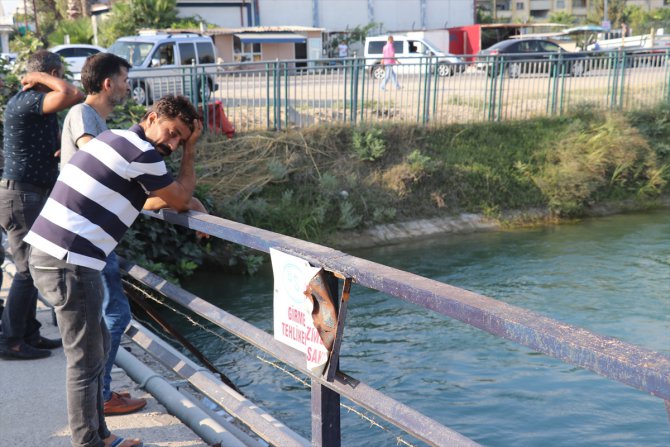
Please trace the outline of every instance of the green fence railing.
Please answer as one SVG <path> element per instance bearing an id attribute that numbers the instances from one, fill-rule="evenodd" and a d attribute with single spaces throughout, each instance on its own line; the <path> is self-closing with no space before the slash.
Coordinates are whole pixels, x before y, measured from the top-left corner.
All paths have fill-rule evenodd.
<path id="1" fill-rule="evenodd" d="M 390 85 L 384 91 L 380 87 L 383 71 L 369 60 L 355 58 L 332 60 L 298 60 L 218 65 L 205 70 L 195 67 L 184 69 L 179 74 L 162 69 L 153 70 L 150 77 L 132 79 L 133 84 L 142 86 L 147 103 L 172 88 L 191 95 L 196 102 L 220 100 L 228 118 L 239 131 L 287 128 L 336 123 L 361 124 L 384 123 L 411 123 L 427 125 L 519 119 L 563 114 L 576 107 L 630 110 L 652 107 L 662 102 L 670 102 L 670 49 L 654 49 L 641 52 L 622 52 L 538 54 L 522 58 L 517 55 L 505 55 L 464 58 L 462 63 L 452 64 L 434 57 L 424 57 L 404 60 L 396 68 L 400 89 Z"/>

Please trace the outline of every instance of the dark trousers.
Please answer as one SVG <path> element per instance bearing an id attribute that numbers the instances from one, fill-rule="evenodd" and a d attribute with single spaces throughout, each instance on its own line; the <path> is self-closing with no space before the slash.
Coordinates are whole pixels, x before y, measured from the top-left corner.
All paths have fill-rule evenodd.
<path id="1" fill-rule="evenodd" d="M 78 447 L 101 447 L 104 439 L 111 436 L 104 419 L 104 402 L 102 393 L 104 368 L 110 347 L 110 336 L 102 315 L 103 289 L 101 273 L 90 268 L 69 264 L 64 260 L 59 260 L 33 247 L 30 258 L 30 266 L 36 285 L 46 300 L 54 307 L 66 357 L 66 387 L 69 425 L 72 435 L 72 445 Z"/>
<path id="2" fill-rule="evenodd" d="M 16 268 L 16 272 L 5 304 L 5 308 L 2 314 L 2 335 L 0 335 L 0 343 L 9 346 L 13 346 L 25 340 L 32 340 L 39 337 L 40 324 L 36 317 L 37 291 L 34 285 L 28 266 L 28 259 L 29 245 L 22 242 L 25 236 L 38 216 L 48 196 L 46 189 L 43 193 L 18 189 L 10 189 L 0 186 L 0 224 L 7 234 L 8 243 Z"/>

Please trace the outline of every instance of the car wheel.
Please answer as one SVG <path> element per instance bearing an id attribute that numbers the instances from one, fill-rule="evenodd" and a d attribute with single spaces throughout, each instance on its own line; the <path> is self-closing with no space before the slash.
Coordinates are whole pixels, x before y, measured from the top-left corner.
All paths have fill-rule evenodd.
<path id="1" fill-rule="evenodd" d="M 521 74 L 522 71 L 521 64 L 517 63 L 510 63 L 508 67 L 508 76 L 511 78 L 518 78 Z"/>
<path id="2" fill-rule="evenodd" d="M 454 69 L 448 64 L 439 64 L 438 67 L 438 75 L 441 77 L 452 76 L 454 73 Z"/>
<path id="3" fill-rule="evenodd" d="M 203 84 L 199 82 L 198 85 L 198 97 L 200 102 L 204 102 L 209 101 L 210 97 L 211 99 L 212 89 L 211 82 L 212 81 L 208 80 L 204 83 L 204 87 Z"/>
<path id="4" fill-rule="evenodd" d="M 570 73 L 572 76 L 577 77 L 582 76 L 585 72 L 585 66 L 583 61 L 576 61 L 571 64 L 570 69 Z"/>
<path id="5" fill-rule="evenodd" d="M 371 70 L 371 74 L 375 79 L 380 80 L 384 78 L 385 74 L 385 69 L 382 65 L 376 64 L 378 65 L 373 66 Z"/>
<path id="6" fill-rule="evenodd" d="M 131 91 L 131 96 L 137 104 L 148 105 L 149 103 L 148 90 L 144 82 L 137 82 L 133 84 Z"/>

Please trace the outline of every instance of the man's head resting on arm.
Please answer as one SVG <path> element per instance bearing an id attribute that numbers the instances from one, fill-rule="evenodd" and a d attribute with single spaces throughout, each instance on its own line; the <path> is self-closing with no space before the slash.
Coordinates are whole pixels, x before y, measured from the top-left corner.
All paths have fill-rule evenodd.
<path id="1" fill-rule="evenodd" d="M 199 115 L 187 97 L 182 96 L 166 95 L 157 101 L 141 120 L 139 124 L 145 132 L 146 139 L 150 142 L 163 157 L 168 157 L 180 146 L 188 141 L 195 128 Z"/>

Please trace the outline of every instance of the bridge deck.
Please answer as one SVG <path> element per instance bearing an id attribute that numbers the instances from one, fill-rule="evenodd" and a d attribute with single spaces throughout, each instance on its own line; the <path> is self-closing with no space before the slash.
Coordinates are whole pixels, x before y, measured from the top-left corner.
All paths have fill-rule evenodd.
<path id="1" fill-rule="evenodd" d="M 46 359 L 23 361 L 0 360 L 0 446 L 30 446 L 61 447 L 70 445 L 70 434 L 67 421 L 65 386 L 65 358 L 62 349 L 57 349 Z M 129 390 L 133 395 L 146 398 L 149 402 L 141 412 L 130 415 L 107 417 L 107 424 L 113 433 L 122 437 L 137 437 L 144 441 L 145 446 L 178 447 L 206 447 L 204 441 L 172 415 L 151 395 L 143 391 L 118 367 L 113 372 L 113 389 Z M 39 303 L 38 318 L 43 325 L 42 335 L 52 338 L 59 337 L 57 328 L 52 322 L 51 311 Z M 0 298 L 5 299 L 11 283 L 11 276 L 5 273 Z M 2 269 L 11 272 L 14 266 L 6 264 Z M 138 348 L 133 345 L 133 352 L 137 354 Z"/>

